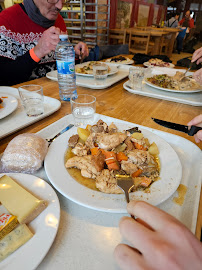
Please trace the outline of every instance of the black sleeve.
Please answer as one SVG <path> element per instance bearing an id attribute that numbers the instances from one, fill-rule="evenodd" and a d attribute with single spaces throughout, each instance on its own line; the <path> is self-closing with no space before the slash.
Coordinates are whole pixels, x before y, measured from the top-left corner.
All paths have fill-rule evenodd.
<path id="1" fill-rule="evenodd" d="M 38 64 L 31 57 L 29 53 L 29 51 L 28 51 L 23 55 L 18 57 L 14 60 L 4 57 L 0 56 L 0 85 L 3 86 L 9 86 L 27 81 L 28 81 L 31 75 L 33 70 Z"/>

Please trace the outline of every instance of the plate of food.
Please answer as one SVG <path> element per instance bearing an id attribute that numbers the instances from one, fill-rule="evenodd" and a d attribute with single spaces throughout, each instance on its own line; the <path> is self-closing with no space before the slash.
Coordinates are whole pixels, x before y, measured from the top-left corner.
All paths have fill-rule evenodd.
<path id="1" fill-rule="evenodd" d="M 23 202 L 22 200 L 18 201 L 18 199 L 12 200 L 13 196 L 15 196 L 16 192 L 14 192 L 10 202 L 8 196 L 7 202 L 2 201 L 2 205 L 0 207 L 0 217 L 7 210 L 8 215 L 8 210 L 4 207 L 6 203 L 6 207 L 12 210 L 13 204 L 16 208 L 13 210 L 21 214 L 17 215 L 22 224 L 18 225 L 10 233 L 3 237 L 0 241 L 4 241 L 8 245 L 7 237 L 11 238 L 10 234 L 14 235 L 16 230 L 23 226 L 22 230 L 26 229 L 26 234 L 28 234 L 27 242 L 22 242 L 22 238 L 18 238 L 18 240 L 14 242 L 7 247 L 14 251 L 3 259 L 4 252 L 0 244 L 0 269 L 8 270 L 17 269 L 36 269 L 49 250 L 55 238 L 58 229 L 60 217 L 60 207 L 58 198 L 52 187 L 45 181 L 33 175 L 17 173 L 7 173 L 5 178 L 5 174 L 0 174 L 0 186 L 3 176 L 4 180 L 3 181 L 4 188 L 7 182 L 11 187 L 15 189 L 20 197 L 24 199 L 24 203 L 27 207 L 19 207 L 18 202 L 19 204 Z M 34 207 L 30 210 L 28 209 L 31 205 L 33 206 L 33 197 L 37 199 L 37 203 L 41 202 L 40 206 L 42 205 L 41 212 L 37 217 L 38 211 L 40 207 Z M 13 248 L 17 246 L 20 246 L 15 250 Z M 21 242 L 21 246 L 17 245 Z M 34 219 L 30 222 L 28 220 Z M 35 213 L 32 211 L 36 210 Z"/>
<path id="2" fill-rule="evenodd" d="M 1 93 L 0 91 L 0 119 L 2 119 L 7 116 L 9 115 L 17 109 L 18 105 L 18 101 L 14 96 L 6 94 L 7 93 Z"/>
<path id="3" fill-rule="evenodd" d="M 146 78 L 145 81 L 146 84 L 155 88 L 166 91 L 182 93 L 186 93 L 201 92 L 202 90 L 202 86 L 199 85 L 192 77 L 188 77 L 182 78 L 184 76 L 184 72 L 176 71 L 175 75 L 161 74 L 157 74 L 151 77 Z"/>
<path id="4" fill-rule="evenodd" d="M 179 186 L 182 174 L 182 169 L 180 161 L 176 153 L 170 145 L 161 138 L 146 129 L 139 130 L 131 123 L 126 124 L 120 123 L 104 123 L 101 119 L 95 125 L 86 127 L 86 129 L 76 129 L 75 127 L 60 136 L 51 144 L 44 164 L 47 175 L 54 187 L 64 196 L 78 204 L 93 209 L 106 212 L 119 213 L 126 213 L 126 204 L 124 195 L 117 186 L 114 174 L 116 172 L 128 174 L 135 178 L 136 183 L 133 190 L 130 194 L 130 199 L 143 200 L 155 205 L 157 205 L 168 199 L 176 190 Z"/>
<path id="5" fill-rule="evenodd" d="M 93 65 L 96 65 L 96 63 L 100 63 L 99 64 L 102 62 L 93 61 L 89 61 L 91 62 L 86 62 L 81 64 L 77 64 L 75 67 L 76 75 L 79 75 L 89 77 L 93 77 Z M 110 66 L 104 63 L 101 64 L 108 66 L 108 70 L 107 74 L 110 75 L 116 74 L 118 71 L 118 70 L 117 66 L 112 66 L 112 65 Z"/>
<path id="6" fill-rule="evenodd" d="M 162 60 L 157 58 L 153 58 L 148 61 L 143 63 L 144 66 L 149 67 L 164 67 L 171 68 L 175 67 L 175 65 L 171 63 L 167 62 L 165 62 Z"/>
<path id="7" fill-rule="evenodd" d="M 135 61 L 128 58 L 129 57 L 121 56 L 117 56 L 110 58 L 105 61 L 105 62 L 109 63 L 122 64 L 127 64 L 127 65 L 135 63 L 133 62 Z"/>

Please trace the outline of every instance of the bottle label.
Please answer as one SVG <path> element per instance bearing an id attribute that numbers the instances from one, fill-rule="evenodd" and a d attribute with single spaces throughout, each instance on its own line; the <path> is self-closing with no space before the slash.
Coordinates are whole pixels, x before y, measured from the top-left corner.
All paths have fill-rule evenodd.
<path id="1" fill-rule="evenodd" d="M 59 74 L 73 74 L 75 71 L 75 62 L 73 61 L 67 62 L 65 61 L 61 61 L 57 60 L 56 62 L 57 66 L 57 70 Z"/>

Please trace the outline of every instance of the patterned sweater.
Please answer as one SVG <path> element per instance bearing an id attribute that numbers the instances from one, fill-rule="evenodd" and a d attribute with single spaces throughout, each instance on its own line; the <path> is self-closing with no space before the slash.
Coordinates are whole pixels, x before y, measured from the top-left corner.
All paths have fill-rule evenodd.
<path id="1" fill-rule="evenodd" d="M 6 9 L 0 13 L 0 85 L 11 85 L 19 83 L 33 79 L 42 77 L 46 75 L 46 73 L 54 69 L 55 69 L 55 55 L 54 51 L 50 52 L 49 54 L 44 57 L 37 63 L 30 57 L 29 50 L 35 46 L 43 33 L 46 29 L 35 23 L 29 18 L 22 4 L 16 4 L 11 7 Z M 66 31 L 66 27 L 63 18 L 59 13 L 57 20 L 55 22 L 55 26 L 61 29 L 61 31 Z"/>

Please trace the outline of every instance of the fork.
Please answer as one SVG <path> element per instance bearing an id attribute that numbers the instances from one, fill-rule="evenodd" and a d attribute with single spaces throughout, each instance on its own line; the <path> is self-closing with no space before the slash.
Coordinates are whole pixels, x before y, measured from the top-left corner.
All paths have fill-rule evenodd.
<path id="1" fill-rule="evenodd" d="M 191 62 L 188 69 L 186 71 L 183 76 L 183 77 L 180 78 L 179 82 L 186 77 L 187 76 L 185 76 L 188 71 L 192 68 L 193 62 Z"/>
<path id="2" fill-rule="evenodd" d="M 124 175 L 116 174 L 115 176 L 117 180 L 117 184 L 124 192 L 127 203 L 129 203 L 130 199 L 129 198 L 129 193 L 133 187 L 134 186 L 134 182 L 131 176 L 129 175 Z"/>
<path id="3" fill-rule="evenodd" d="M 74 126 L 73 124 L 69 124 L 68 126 L 54 136 L 53 138 L 47 139 L 46 140 L 49 144 L 50 145 L 57 137 L 65 132 L 70 129 Z"/>

